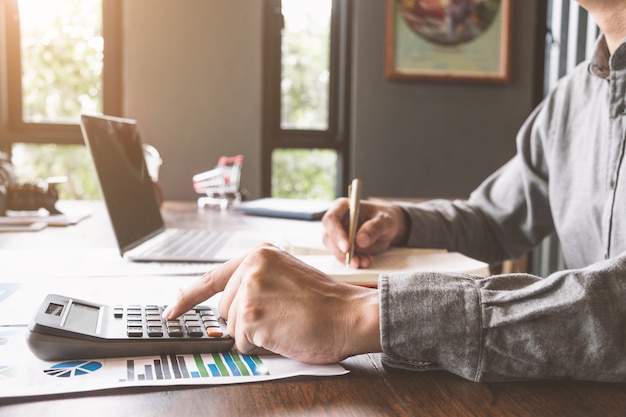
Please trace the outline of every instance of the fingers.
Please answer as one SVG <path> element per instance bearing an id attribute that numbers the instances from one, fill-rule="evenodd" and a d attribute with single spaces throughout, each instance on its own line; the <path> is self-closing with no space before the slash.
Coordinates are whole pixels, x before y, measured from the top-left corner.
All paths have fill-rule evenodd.
<path id="1" fill-rule="evenodd" d="M 272 330 L 284 315 L 285 303 L 289 303 L 301 289 L 298 274 L 307 274 L 306 265 L 302 264 L 286 252 L 272 245 L 259 247 L 248 255 L 241 263 L 226 286 L 218 308 L 221 316 L 227 318 L 228 331 L 235 339 L 237 349 L 243 353 L 273 352 L 282 341 L 278 331 Z"/>
<path id="2" fill-rule="evenodd" d="M 403 237 L 406 232 L 406 227 L 403 210 L 399 207 L 388 204 L 380 204 L 372 208 L 368 214 L 368 220 L 363 222 L 356 237 L 357 249 L 364 253 L 373 254 L 381 253 L 386 250 L 391 246 L 401 244 Z"/>
<path id="3" fill-rule="evenodd" d="M 345 254 L 350 250 L 350 243 L 348 239 L 347 232 L 349 221 L 349 201 L 345 198 L 339 198 L 327 212 L 323 218 L 322 223 L 324 227 L 323 238 L 323 242 L 326 248 L 342 263 L 345 259 Z M 367 202 L 362 202 L 360 211 L 359 226 L 355 239 L 355 252 L 349 267 L 356 268 L 367 268 L 371 263 L 371 256 L 365 255 L 370 252 L 370 242 L 377 238 L 371 235 L 378 229 L 368 226 L 376 207 Z"/>
<path id="4" fill-rule="evenodd" d="M 234 338 L 237 349 L 244 353 L 263 353 L 272 352 L 294 359 L 311 363 L 331 363 L 341 360 L 351 354 L 363 353 L 362 343 L 351 336 L 362 320 L 359 306 L 363 306 L 367 295 L 378 299 L 378 295 L 371 290 L 337 281 L 276 247 L 268 244 L 259 246 L 244 257 L 227 263 L 209 272 L 200 280 L 181 292 L 178 302 L 171 306 L 163 316 L 173 319 L 217 292 L 223 291 L 218 308 L 220 315 L 226 319 L 229 333 Z M 368 340 L 378 340 L 380 330 L 374 326 L 371 330 L 367 327 Z M 369 321 L 377 325 L 379 314 L 377 310 L 368 313 Z"/>
<path id="5" fill-rule="evenodd" d="M 345 258 L 345 254 L 349 249 L 349 243 L 346 231 L 348 226 L 349 218 L 349 202 L 347 198 L 338 198 L 333 204 L 329 210 L 325 214 L 322 219 L 322 224 L 324 228 L 323 237 L 323 242 L 325 246 L 336 258 L 340 260 Z"/>
<path id="6" fill-rule="evenodd" d="M 390 246 L 392 238 L 394 235 L 394 222 L 388 212 L 384 211 L 377 211 L 369 220 L 364 222 L 360 227 L 356 236 L 356 240 L 357 250 L 371 254 L 379 253 L 385 250 Z"/>
<path id="7" fill-rule="evenodd" d="M 355 286 L 341 284 L 276 247 L 259 247 L 243 260 L 227 284 L 219 304 L 220 314 L 227 317 L 228 332 L 234 337 L 237 349 L 243 353 L 271 352 L 295 359 L 313 363 L 328 363 L 344 357 L 346 332 L 345 327 L 332 321 L 345 322 L 343 312 L 353 312 L 349 307 L 340 308 L 346 301 L 347 293 L 360 290 Z M 337 329 L 337 335 L 331 335 L 333 329 Z"/>
<path id="8" fill-rule="evenodd" d="M 229 261 L 211 270 L 204 274 L 202 278 L 185 289 L 180 289 L 177 300 L 172 304 L 167 307 L 163 313 L 164 319 L 174 319 L 180 316 L 195 306 L 202 303 L 209 298 L 223 290 L 226 284 L 236 269 L 243 259 L 243 257 Z"/>
<path id="9" fill-rule="evenodd" d="M 352 259 L 349 267 L 356 269 L 366 269 L 371 267 L 373 260 L 373 255 L 369 254 L 362 253 L 358 254 L 359 253 L 355 254 Z"/>
<path id="10" fill-rule="evenodd" d="M 372 255 L 383 252 L 391 246 L 402 224 L 398 218 L 400 209 L 388 204 L 380 204 L 362 201 L 360 211 L 359 226 L 355 239 L 355 254 L 350 264 L 351 268 L 367 268 L 371 266 L 372 260 Z M 321 220 L 324 227 L 323 242 L 325 246 L 335 258 L 342 262 L 350 246 L 346 232 L 349 219 L 349 201 L 345 198 L 339 198 Z"/>

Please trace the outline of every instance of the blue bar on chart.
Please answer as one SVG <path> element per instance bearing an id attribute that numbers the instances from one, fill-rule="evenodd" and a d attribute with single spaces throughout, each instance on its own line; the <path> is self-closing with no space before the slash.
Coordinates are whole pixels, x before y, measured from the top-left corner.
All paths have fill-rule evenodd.
<path id="1" fill-rule="evenodd" d="M 186 379 L 193 378 L 209 378 L 235 376 L 253 376 L 269 374 L 262 360 L 254 355 L 244 355 L 233 351 L 229 352 L 204 355 L 199 354 L 187 355 L 163 355 L 159 358 L 142 360 L 143 359 L 130 359 L 126 361 L 126 379 L 120 379 L 120 382 L 155 380 Z M 188 365 L 187 359 L 193 359 Z"/>

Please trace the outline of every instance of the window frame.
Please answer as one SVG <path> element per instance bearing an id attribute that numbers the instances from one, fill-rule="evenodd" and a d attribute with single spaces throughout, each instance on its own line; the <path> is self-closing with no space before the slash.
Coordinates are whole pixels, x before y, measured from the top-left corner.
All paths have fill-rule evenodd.
<path id="1" fill-rule="evenodd" d="M 282 129 L 281 124 L 281 33 L 284 23 L 281 11 L 281 0 L 264 0 L 263 50 L 262 117 L 263 122 L 262 133 L 262 178 L 261 191 L 263 196 L 271 196 L 272 152 L 277 149 L 291 148 L 302 149 L 331 149 L 336 151 L 338 156 L 337 181 L 335 188 L 336 195 L 342 195 L 346 193 L 349 168 L 349 125 L 350 103 L 349 97 L 350 75 L 351 0 L 332 0 L 330 55 L 329 108 L 328 130 Z"/>
<path id="2" fill-rule="evenodd" d="M 21 49 L 20 31 L 18 13 L 18 0 L 0 0 L 0 22 L 3 22 L 4 30 L 0 30 L 0 149 L 10 153 L 11 145 L 17 142 L 41 144 L 47 143 L 66 144 L 84 144 L 79 124 L 36 123 L 24 122 L 22 118 Z M 102 0 L 103 35 L 104 41 L 103 80 L 103 113 L 121 116 L 122 104 L 122 82 L 121 67 L 122 59 L 121 36 L 122 28 L 121 9 L 122 5 L 121 0 Z"/>

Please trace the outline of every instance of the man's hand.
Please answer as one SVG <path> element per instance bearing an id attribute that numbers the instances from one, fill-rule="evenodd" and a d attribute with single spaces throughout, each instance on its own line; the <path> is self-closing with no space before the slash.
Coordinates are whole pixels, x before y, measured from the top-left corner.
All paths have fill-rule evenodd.
<path id="1" fill-rule="evenodd" d="M 355 354 L 380 351 L 378 291 L 340 282 L 307 265 L 277 247 L 267 244 L 259 247 L 246 256 L 226 263 L 206 273 L 198 282 L 180 292 L 178 301 L 164 312 L 165 319 L 174 319 L 219 292 L 224 290 L 218 308 L 220 314 L 227 322 L 229 333 L 234 337 L 237 348 L 243 353 L 258 353 L 271 352 L 308 363 L 333 363 Z"/>
<path id="2" fill-rule="evenodd" d="M 383 252 L 392 246 L 404 244 L 409 231 L 408 222 L 403 209 L 396 205 L 362 201 L 360 205 L 359 224 L 355 241 L 355 253 L 350 266 L 354 268 L 367 268 L 371 266 L 373 255 Z M 345 198 L 339 198 L 325 214 L 322 221 L 324 227 L 323 242 L 326 247 L 338 260 L 343 262 L 345 255 L 349 249 L 349 241 L 346 232 L 349 222 L 349 201 Z"/>

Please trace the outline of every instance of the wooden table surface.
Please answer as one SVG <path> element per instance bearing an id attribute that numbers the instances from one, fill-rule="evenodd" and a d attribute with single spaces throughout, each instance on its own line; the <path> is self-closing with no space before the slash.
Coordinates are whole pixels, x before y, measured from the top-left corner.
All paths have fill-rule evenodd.
<path id="1" fill-rule="evenodd" d="M 221 386 L 118 389 L 106 391 L 23 399 L 0 400 L 0 416 L 134 416 L 174 415 L 183 417 L 200 416 L 501 416 L 626 417 L 626 384 L 617 384 L 574 381 L 538 381 L 484 384 L 471 382 L 446 372 L 415 372 L 383 368 L 380 354 L 357 355 L 341 363 L 350 372 L 346 375 L 331 377 L 300 377 L 268 382 Z M 74 247 L 115 245 L 100 207 L 95 205 L 94 216 L 70 228 L 47 229 L 28 236 L 24 233 L 0 235 L 0 249 L 16 249 L 41 248 L 53 241 L 62 240 L 69 250 Z M 193 203 L 167 203 L 164 207 L 164 217 L 168 223 L 196 227 L 259 228 L 259 224 L 274 227 L 294 225 L 293 221 L 258 218 L 210 210 L 198 210 Z M 298 222 L 301 233 L 314 233 L 320 226 L 313 222 Z"/>

